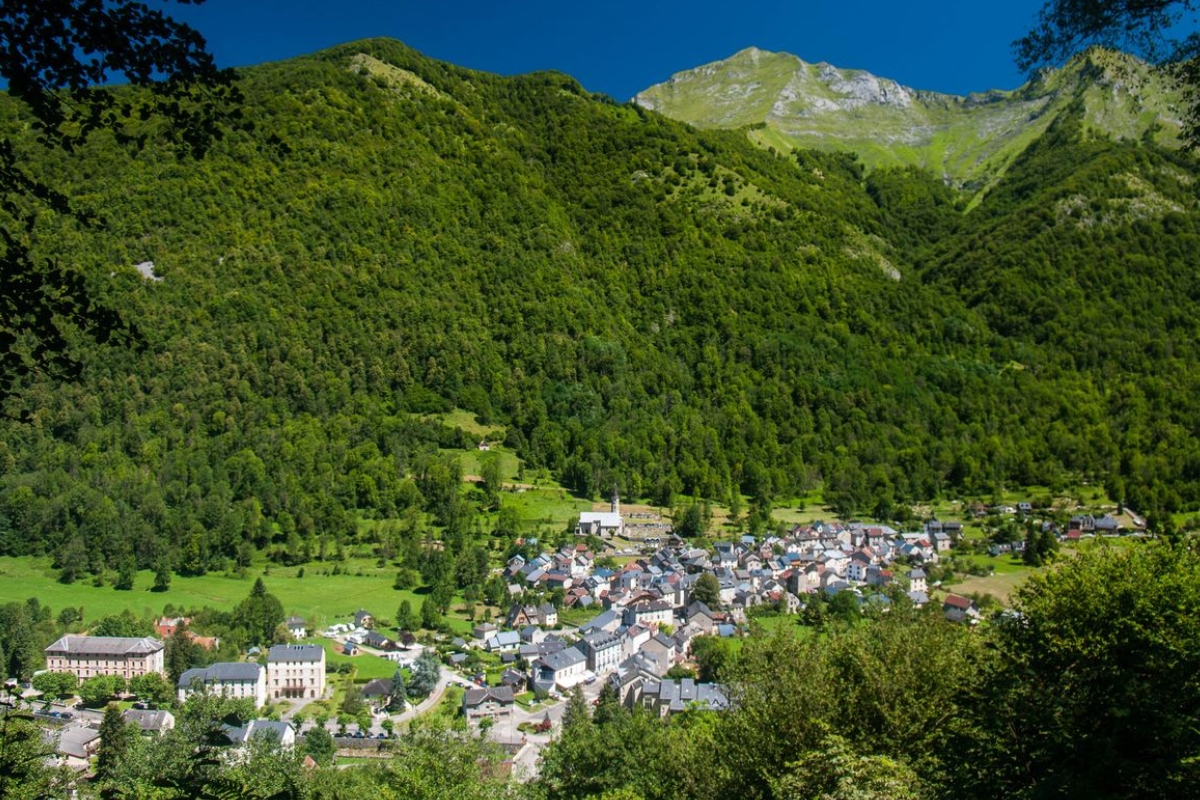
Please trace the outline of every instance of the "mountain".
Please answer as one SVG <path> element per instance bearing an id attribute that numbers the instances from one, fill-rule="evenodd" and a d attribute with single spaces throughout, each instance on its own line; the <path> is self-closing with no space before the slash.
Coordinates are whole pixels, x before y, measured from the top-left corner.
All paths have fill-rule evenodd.
<path id="1" fill-rule="evenodd" d="M 1078 56 L 1060 70 L 1048 70 L 1015 91 L 985 91 L 964 97 L 912 89 L 862 70 L 840 69 L 826 63 L 810 64 L 792 55 L 748 48 L 730 58 L 683 72 L 636 95 L 638 105 L 703 128 L 746 129 L 754 142 L 782 150 L 796 147 L 856 151 L 868 166 L 915 165 L 969 190 L 990 186 L 1019 153 L 1061 117 L 1082 108 L 1086 128 L 1118 138 L 1137 139 L 1148 134 L 1165 147 L 1178 143 L 1177 91 L 1145 63 L 1124 54 L 1094 49 Z"/>
<path id="2" fill-rule="evenodd" d="M 546 469 L 583 498 L 612 491 L 669 506 L 681 495 L 749 506 L 748 526 L 765 532 L 770 508 L 818 488 L 839 513 L 903 517 L 908 504 L 927 498 L 1040 484 L 1049 492 L 1086 479 L 1159 521 L 1200 501 L 1200 380 L 1200 285 L 1192 263 L 1200 245 L 1195 162 L 1153 143 L 1093 135 L 1082 109 L 1059 113 L 967 215 L 964 195 L 919 168 L 865 169 L 846 153 L 761 149 L 738 131 L 699 130 L 634 104 L 618 104 L 555 72 L 503 78 L 432 60 L 393 40 L 368 40 L 245 71 L 241 84 L 255 129 L 229 134 L 203 161 L 180 161 L 158 142 L 152 119 L 141 153 L 100 135 L 73 155 L 41 148 L 14 102 L 0 97 L 0 123 L 27 165 L 95 215 L 91 225 L 45 211 L 30 242 L 38 258 L 77 267 L 99 296 L 143 332 L 140 349 L 79 343 L 86 374 L 75 384 L 30 374 L 0 420 L 0 554 L 45 552 L 99 574 L 130 562 L 193 574 L 247 563 L 256 548 L 295 564 L 360 544 L 414 567 L 433 523 L 452 557 L 492 527 L 501 535 L 543 523 L 477 511 L 445 454 L 477 443 L 431 416 L 459 408 L 494 426 L 531 470 Z"/>

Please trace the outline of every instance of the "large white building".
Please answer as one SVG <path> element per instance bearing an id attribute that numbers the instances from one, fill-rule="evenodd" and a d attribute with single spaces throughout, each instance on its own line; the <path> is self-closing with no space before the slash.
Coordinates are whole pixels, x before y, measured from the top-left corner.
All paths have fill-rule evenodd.
<path id="1" fill-rule="evenodd" d="M 127 637 L 98 637 L 79 635 L 65 635 L 45 649 L 47 670 L 59 672 L 72 672 L 81 680 L 105 674 L 120 675 L 127 680 L 152 672 L 164 673 L 164 642 L 148 637 L 137 638 Z"/>
<path id="2" fill-rule="evenodd" d="M 267 663 L 267 692 L 270 698 L 292 698 L 319 699 L 324 695 L 326 686 L 325 675 L 325 650 L 320 645 L 306 644 L 275 645 L 269 649 Z"/>
<path id="3" fill-rule="evenodd" d="M 203 692 L 235 698 L 250 698 L 254 700 L 256 708 L 265 704 L 267 700 L 267 681 L 266 672 L 261 665 L 254 663 L 225 662 L 213 664 L 205 668 L 189 669 L 182 674 L 177 686 L 179 702 L 184 702 L 191 693 Z"/>

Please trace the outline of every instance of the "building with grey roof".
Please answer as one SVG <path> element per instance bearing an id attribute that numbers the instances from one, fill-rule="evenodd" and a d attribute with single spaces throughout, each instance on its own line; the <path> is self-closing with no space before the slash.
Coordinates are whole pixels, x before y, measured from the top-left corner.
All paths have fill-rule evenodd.
<path id="1" fill-rule="evenodd" d="M 534 672 L 544 681 L 552 681 L 554 685 L 562 689 L 569 689 L 586 679 L 587 671 L 587 659 L 578 649 L 571 647 L 542 655 L 534 663 Z"/>
<path id="2" fill-rule="evenodd" d="M 281 747 L 288 748 L 294 746 L 296 737 L 294 728 L 287 722 L 262 719 L 250 720 L 244 727 L 236 727 L 228 725 L 223 726 L 225 735 L 233 745 L 240 746 L 255 738 L 271 738 L 278 742 Z"/>
<path id="3" fill-rule="evenodd" d="M 266 689 L 269 698 L 292 698 L 319 699 L 325 694 L 326 686 L 325 664 L 326 656 L 323 646 L 310 644 L 289 644 L 270 647 L 267 660 Z"/>
<path id="4" fill-rule="evenodd" d="M 257 708 L 267 702 L 267 674 L 261 665 L 255 663 L 235 662 L 223 662 L 210 665 L 205 668 L 189 669 L 182 674 L 177 686 L 177 692 L 180 702 L 184 702 L 190 694 L 200 691 L 236 698 L 252 698 Z"/>
<path id="5" fill-rule="evenodd" d="M 65 635 L 45 649 L 47 669 L 51 671 L 71 672 L 81 680 L 104 674 L 120 675 L 127 680 L 152 672 L 164 672 L 164 645 L 162 641 L 149 637 L 97 637 L 81 635 Z"/>
<path id="6" fill-rule="evenodd" d="M 623 652 L 621 636 L 599 629 L 583 635 L 577 647 L 587 656 L 587 668 L 600 676 L 616 669 L 622 658 Z"/>
<path id="7" fill-rule="evenodd" d="M 465 690 L 462 702 L 463 713 L 469 722 L 476 723 L 486 717 L 497 719 L 511 717 L 513 713 L 515 699 L 512 686 L 500 686 Z"/>
<path id="8" fill-rule="evenodd" d="M 161 709 L 155 710 L 131 709 L 125 711 L 122 716 L 127 723 L 136 724 L 143 734 L 160 734 L 175 727 L 175 717 L 171 712 Z"/>
<path id="9" fill-rule="evenodd" d="M 730 706 L 724 690 L 719 684 L 699 683 L 689 678 L 679 680 L 646 680 L 641 687 L 640 692 L 635 702 L 660 716 L 665 716 L 691 709 L 702 710 L 725 710 Z"/>

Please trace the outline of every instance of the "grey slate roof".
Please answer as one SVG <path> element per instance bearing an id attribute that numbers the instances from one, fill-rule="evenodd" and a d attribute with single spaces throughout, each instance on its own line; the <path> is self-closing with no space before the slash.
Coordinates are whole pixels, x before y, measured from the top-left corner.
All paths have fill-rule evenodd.
<path id="1" fill-rule="evenodd" d="M 98 730 L 81 726 L 71 726 L 63 729 L 59 734 L 57 751 L 66 755 L 81 759 L 89 757 L 87 746 L 99 738 Z"/>
<path id="2" fill-rule="evenodd" d="M 486 688 L 466 689 L 463 698 L 463 707 L 468 709 L 476 707 L 490 700 L 501 704 L 510 705 L 514 702 L 514 694 L 511 686 L 503 685 L 499 686 Z"/>
<path id="3" fill-rule="evenodd" d="M 148 655 L 164 649 L 164 642 L 151 637 L 134 638 L 130 637 L 99 637 L 76 635 L 65 635 L 45 649 L 45 653 L 55 655 L 73 654 L 96 655 Z"/>
<path id="4" fill-rule="evenodd" d="M 181 676 L 178 684 L 179 688 L 184 689 L 195 683 L 211 683 L 231 681 L 257 681 L 263 670 L 262 666 L 254 663 L 234 662 L 222 662 L 212 664 L 205 668 L 196 668 L 185 671 Z"/>
<path id="5" fill-rule="evenodd" d="M 299 645 L 276 645 L 271 647 L 268 653 L 268 662 L 318 662 L 324 658 L 324 650 L 320 645 L 301 644 Z"/>
<path id="6" fill-rule="evenodd" d="M 567 648 L 556 652 L 546 654 L 541 656 L 540 661 L 546 668 L 555 672 L 562 670 L 586 661 L 585 655 L 575 648 Z"/>
<path id="7" fill-rule="evenodd" d="M 126 722 L 137 724 L 142 731 L 162 731 L 174 726 L 174 716 L 167 710 L 151 710 L 129 709 L 122 714 Z"/>

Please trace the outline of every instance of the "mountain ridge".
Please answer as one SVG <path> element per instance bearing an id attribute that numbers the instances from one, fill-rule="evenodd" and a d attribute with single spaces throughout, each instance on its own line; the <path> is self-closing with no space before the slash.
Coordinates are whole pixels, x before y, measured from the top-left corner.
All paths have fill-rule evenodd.
<path id="1" fill-rule="evenodd" d="M 750 47 L 724 60 L 676 73 L 668 80 L 637 93 L 633 102 L 702 128 L 744 129 L 759 146 L 783 148 L 848 149 L 859 154 L 868 166 L 918 166 L 971 193 L 992 185 L 1021 150 L 1077 102 L 1083 105 L 1085 120 L 1092 129 L 1120 138 L 1135 139 L 1148 135 L 1163 146 L 1176 146 L 1180 121 L 1172 114 L 1178 94 L 1146 64 L 1124 54 L 1092 49 L 1058 70 L 1046 71 L 1014 90 L 992 89 L 963 96 L 911 88 L 863 70 L 838 68 L 825 62 L 811 64 L 794 55 Z"/>

